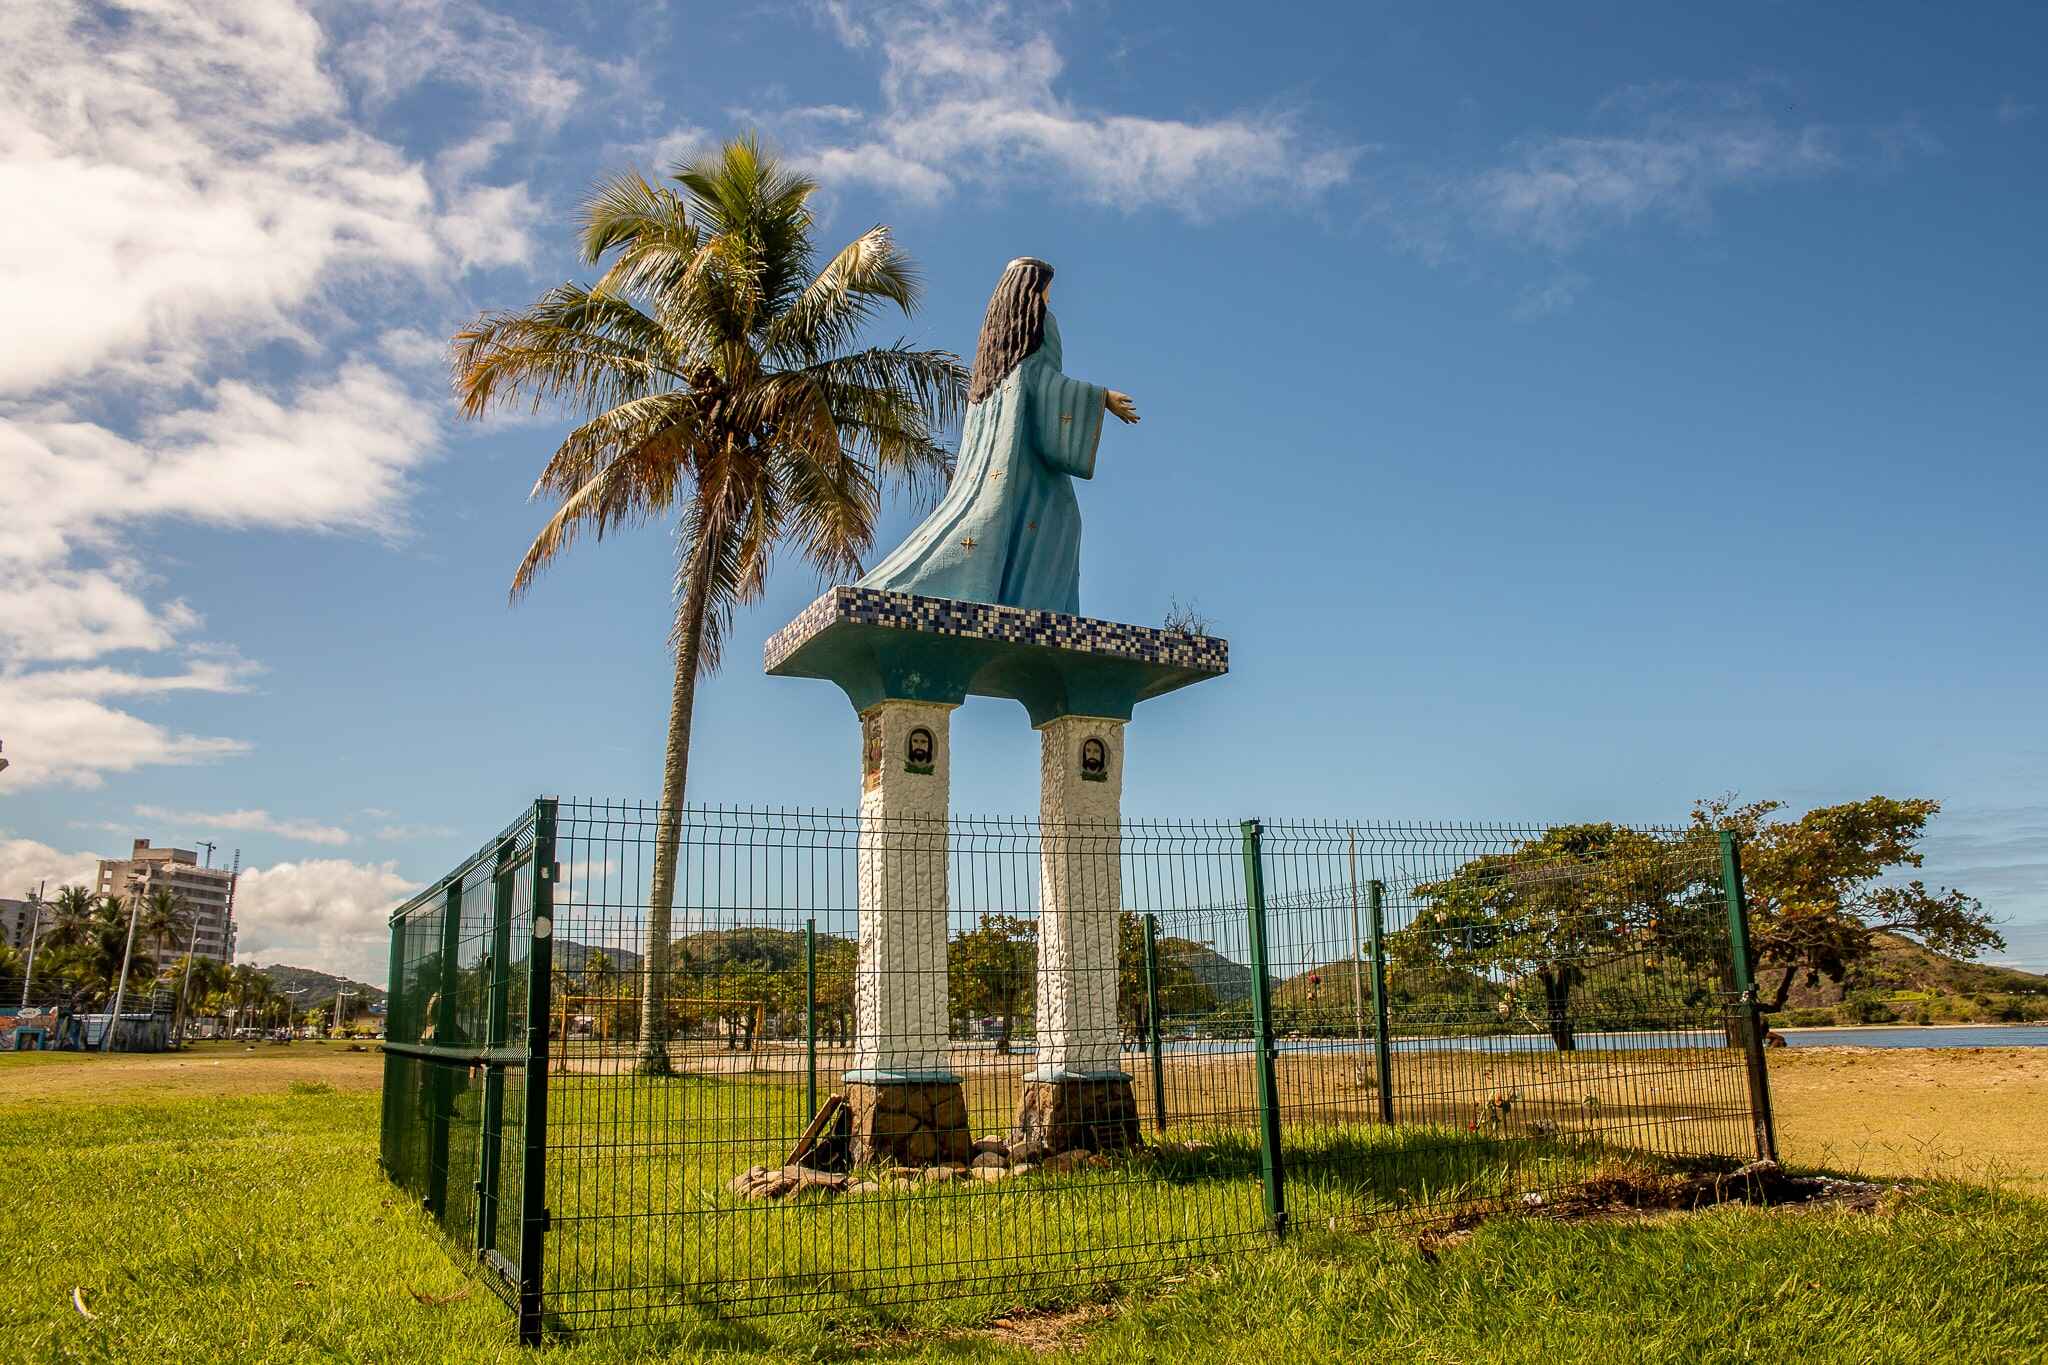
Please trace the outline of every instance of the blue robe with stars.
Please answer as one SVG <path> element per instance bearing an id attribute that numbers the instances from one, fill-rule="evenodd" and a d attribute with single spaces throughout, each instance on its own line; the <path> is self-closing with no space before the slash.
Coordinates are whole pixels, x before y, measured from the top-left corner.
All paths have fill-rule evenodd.
<path id="1" fill-rule="evenodd" d="M 906 540 L 859 581 L 860 587 L 1079 614 L 1080 511 L 1071 480 L 1091 478 L 1105 415 L 1106 389 L 1069 378 L 1060 371 L 1062 348 L 1057 323 L 1048 311 L 1042 345 L 1023 360 L 995 391 L 967 408 L 955 473 L 943 500 Z"/>

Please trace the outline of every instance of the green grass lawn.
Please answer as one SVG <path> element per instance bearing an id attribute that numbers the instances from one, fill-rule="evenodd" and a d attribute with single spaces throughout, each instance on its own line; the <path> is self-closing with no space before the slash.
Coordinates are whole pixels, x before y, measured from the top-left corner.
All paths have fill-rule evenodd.
<path id="1" fill-rule="evenodd" d="M 0 1213 L 0 1361 L 470 1361 L 760 1358 L 1033 1359 L 1048 1344 L 1088 1359 L 1243 1359 L 1284 1349 L 1325 1359 L 2038 1360 L 2048 1353 L 2048 1202 L 1988 1187 L 1936 1184 L 1887 1201 L 1875 1212 L 1718 1209 L 1706 1213 L 1571 1224 L 1509 1217 L 1426 1253 L 1402 1231 L 1332 1233 L 1308 1220 L 1287 1246 L 1221 1254 L 1215 1261 L 1068 1292 L 1057 1310 L 1033 1316 L 915 1303 L 741 1320 L 673 1319 L 658 1329 L 595 1335 L 531 1354 L 511 1345 L 508 1311 L 451 1260 L 422 1216 L 378 1171 L 375 1072 L 309 1053 L 187 1060 L 181 1085 L 154 1094 L 135 1088 L 142 1062 L 93 1058 L 0 1067 L 0 1155 L 7 1194 Z"/>

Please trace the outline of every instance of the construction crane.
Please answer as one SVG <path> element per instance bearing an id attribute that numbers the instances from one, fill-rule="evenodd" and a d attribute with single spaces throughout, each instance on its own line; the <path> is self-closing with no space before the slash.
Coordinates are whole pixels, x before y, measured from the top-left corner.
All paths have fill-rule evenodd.
<path id="1" fill-rule="evenodd" d="M 211 856 L 217 845 L 211 841 L 195 841 L 195 847 L 206 850 L 206 861 L 204 866 L 210 867 Z"/>

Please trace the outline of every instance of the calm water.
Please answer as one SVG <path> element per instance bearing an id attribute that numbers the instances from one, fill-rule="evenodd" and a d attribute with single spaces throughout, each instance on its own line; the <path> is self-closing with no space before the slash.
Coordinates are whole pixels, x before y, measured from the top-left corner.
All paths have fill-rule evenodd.
<path id="1" fill-rule="evenodd" d="M 1889 1048 L 2048 1047 L 2048 1025 L 1993 1025 L 1934 1027 L 1906 1026 L 1822 1029 L 1779 1029 L 1789 1046 L 1844 1046 Z M 1720 1030 L 1687 1032 L 1581 1033 L 1577 1039 L 1579 1051 L 1663 1049 L 1726 1046 Z M 1553 1046 L 1548 1036 L 1520 1034 L 1480 1037 L 1395 1037 L 1390 1043 L 1396 1051 L 1552 1052 Z M 1249 1039 L 1183 1039 L 1166 1042 L 1163 1050 L 1170 1054 L 1215 1054 L 1251 1050 Z M 1297 1053 L 1347 1053 L 1359 1050 L 1357 1040 L 1277 1039 L 1277 1051 Z M 1126 1044 L 1125 1053 L 1140 1052 Z"/>
<path id="2" fill-rule="evenodd" d="M 1850 1046 L 1888 1048 L 2029 1047 L 2048 1046 L 2048 1025 L 1994 1025 L 1933 1027 L 1894 1026 L 1824 1029 L 1778 1029 L 1790 1046 Z"/>

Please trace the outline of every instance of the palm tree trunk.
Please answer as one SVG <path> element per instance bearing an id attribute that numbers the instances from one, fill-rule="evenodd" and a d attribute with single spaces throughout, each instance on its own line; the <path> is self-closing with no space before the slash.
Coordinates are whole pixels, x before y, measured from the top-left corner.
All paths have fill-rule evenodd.
<path id="1" fill-rule="evenodd" d="M 641 1054 L 636 1070 L 646 1076 L 673 1075 L 667 1051 L 667 1010 L 672 917 L 694 701 L 704 623 L 710 595 L 713 537 L 700 533 L 686 565 L 684 592 L 677 611 L 676 656 L 662 790 L 657 815 L 657 848 L 648 910 L 645 970 L 640 1026 Z"/>

